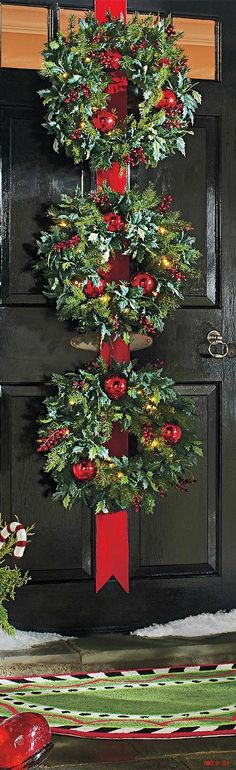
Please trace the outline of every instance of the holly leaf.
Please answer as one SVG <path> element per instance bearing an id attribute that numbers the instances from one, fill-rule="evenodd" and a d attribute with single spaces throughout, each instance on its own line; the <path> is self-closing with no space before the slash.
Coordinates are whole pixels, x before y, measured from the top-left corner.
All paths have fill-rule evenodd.
<path id="1" fill-rule="evenodd" d="M 185 142 L 183 138 L 184 137 L 177 137 L 176 140 L 176 144 L 177 148 L 181 153 L 184 157 L 185 155 Z"/>
<path id="2" fill-rule="evenodd" d="M 191 92 L 193 97 L 198 104 L 201 104 L 202 100 L 202 96 L 201 95 L 198 91 L 192 90 L 192 92 Z"/>

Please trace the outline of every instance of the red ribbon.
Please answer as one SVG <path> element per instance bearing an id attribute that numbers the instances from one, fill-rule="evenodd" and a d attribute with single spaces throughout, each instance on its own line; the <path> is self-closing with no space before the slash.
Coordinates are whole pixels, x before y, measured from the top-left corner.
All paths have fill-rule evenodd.
<path id="1" fill-rule="evenodd" d="M 97 514 L 96 519 L 96 564 L 100 567 L 96 569 L 96 592 L 98 592 L 109 579 L 114 576 L 126 592 L 129 592 L 129 569 L 128 571 L 129 559 L 128 530 L 128 513 L 124 510 L 107 513 Z"/>
<path id="2" fill-rule="evenodd" d="M 126 0 L 95 0 L 94 11 L 97 19 L 99 23 L 101 23 L 107 20 L 106 14 L 110 10 L 111 15 L 116 18 L 120 18 L 121 12 L 126 22 L 127 12 L 127 7 Z"/>
<path id="3" fill-rule="evenodd" d="M 129 553 L 128 530 L 128 514 L 126 510 L 105 513 L 96 514 L 96 592 L 98 592 L 109 579 L 114 576 L 127 593 L 129 589 Z M 118 71 L 112 74 L 112 82 L 108 88 L 110 96 L 108 109 L 115 109 L 119 122 L 123 121 L 127 114 L 127 81 L 122 72 Z M 126 169 L 122 171 L 116 162 L 109 169 L 105 170 L 98 169 L 96 173 L 96 181 L 98 188 L 105 181 L 114 191 L 122 193 L 126 190 L 127 176 Z M 112 358 L 119 363 L 130 361 L 130 349 L 124 342 L 121 337 L 110 342 L 103 342 L 100 347 L 100 353 L 105 362 L 109 365 Z M 119 18 L 122 12 L 125 22 L 127 17 L 126 0 L 95 0 L 95 14 L 99 23 L 106 21 L 106 11 L 110 11 L 113 17 Z M 128 454 L 128 433 L 121 430 L 120 424 L 114 424 L 111 439 L 107 445 L 111 456 L 121 457 Z M 109 281 L 129 280 L 129 257 L 118 253 L 110 261 Z"/>

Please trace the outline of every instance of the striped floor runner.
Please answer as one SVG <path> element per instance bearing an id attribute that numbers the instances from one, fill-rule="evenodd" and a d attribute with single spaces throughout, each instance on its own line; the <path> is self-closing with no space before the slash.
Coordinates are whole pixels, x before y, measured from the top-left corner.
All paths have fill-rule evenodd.
<path id="1" fill-rule="evenodd" d="M 54 733 L 80 737 L 118 739 L 142 738 L 147 739 L 216 737 L 236 734 L 236 663 L 188 666 L 87 673 L 80 673 L 15 678 L 0 678 L 0 717 L 3 718 L 19 712 L 32 710 L 47 717 Z"/>

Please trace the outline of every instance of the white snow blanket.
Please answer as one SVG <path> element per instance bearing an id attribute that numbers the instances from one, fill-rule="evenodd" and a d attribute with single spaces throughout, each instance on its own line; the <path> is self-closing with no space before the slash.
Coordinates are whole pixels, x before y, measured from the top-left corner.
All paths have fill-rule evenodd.
<path id="1" fill-rule="evenodd" d="M 0 630 L 0 655 L 2 651 L 14 651 L 18 650 L 28 649 L 36 645 L 41 645 L 46 643 L 68 638 L 69 637 L 64 637 L 54 633 L 42 633 L 27 631 L 23 631 L 15 630 L 15 636 L 10 636 L 5 632 Z"/>
<path id="2" fill-rule="evenodd" d="M 133 635 L 152 638 L 161 638 L 170 636 L 187 637 L 195 637 L 206 636 L 223 633 L 236 632 L 236 609 L 229 611 L 219 611 L 213 614 L 209 613 L 205 613 L 177 620 L 171 621 L 165 624 L 153 624 L 144 628 L 138 629 L 132 633 Z"/>

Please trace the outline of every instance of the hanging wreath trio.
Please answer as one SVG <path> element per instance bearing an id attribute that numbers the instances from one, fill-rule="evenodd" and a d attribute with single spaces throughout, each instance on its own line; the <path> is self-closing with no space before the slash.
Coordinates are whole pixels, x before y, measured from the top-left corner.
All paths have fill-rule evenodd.
<path id="1" fill-rule="evenodd" d="M 178 150 L 184 154 L 185 150 L 184 136 L 191 132 L 190 128 L 196 107 L 201 101 L 201 96 L 193 87 L 188 75 L 188 64 L 182 48 L 177 44 L 180 34 L 175 32 L 170 17 L 161 20 L 154 16 L 147 16 L 145 20 L 136 14 L 126 25 L 123 18 L 114 19 L 107 13 L 107 22 L 99 25 L 93 13 L 88 13 L 85 19 L 81 19 L 77 31 L 72 19 L 67 37 L 60 34 L 48 44 L 44 52 L 44 63 L 42 74 L 50 80 L 50 88 L 40 90 L 47 112 L 45 126 L 49 132 L 55 135 L 54 148 L 57 152 L 62 146 L 67 155 L 73 157 L 75 164 L 88 159 L 94 168 L 108 168 L 115 161 L 122 165 L 143 163 L 147 166 L 155 167 L 159 161 Z M 139 103 L 137 110 L 119 123 L 116 110 L 109 107 L 110 94 L 126 90 L 127 85 L 133 89 Z"/>
<path id="2" fill-rule="evenodd" d="M 47 454 L 45 470 L 51 473 L 56 483 L 55 498 L 61 500 L 65 508 L 69 508 L 78 499 L 95 506 L 96 511 L 111 511 L 132 504 L 137 511 L 141 503 L 147 513 L 153 511 L 158 496 L 163 497 L 170 486 L 175 486 L 182 491 L 194 480 L 190 472 L 201 451 L 200 442 L 192 435 L 192 403 L 179 395 L 174 388 L 172 380 L 162 376 L 161 370 L 156 367 L 137 370 L 134 363 L 118 365 L 115 361 L 109 369 L 102 359 L 98 359 L 86 369 L 78 369 L 75 373 L 52 376 L 57 392 L 46 400 L 46 416 L 41 418 L 38 452 Z M 112 434 L 113 426 L 118 423 L 124 431 L 129 431 L 133 445 L 133 456 L 120 458 L 111 457 L 107 446 Z"/>
<path id="3" fill-rule="evenodd" d="M 76 30 L 71 20 L 67 38 L 60 34 L 47 47 L 44 54 L 43 74 L 50 79 L 50 88 L 41 92 L 47 111 L 45 124 L 49 132 L 55 134 L 54 149 L 58 152 L 60 145 L 77 163 L 88 158 L 94 168 L 106 168 L 114 163 L 136 165 L 156 166 L 159 160 L 179 150 L 184 153 L 184 140 L 200 97 L 189 80 L 187 63 L 169 17 L 158 21 L 154 16 L 141 19 L 137 15 L 127 24 L 109 16 L 106 23 L 100 25 L 90 12 Z M 55 394 L 46 400 L 46 414 L 40 421 L 38 452 L 47 454 L 45 470 L 51 473 L 56 485 L 55 498 L 61 500 L 65 508 L 70 508 L 77 499 L 95 507 L 95 512 L 125 509 L 132 503 L 136 512 L 141 504 L 146 513 L 153 511 L 158 497 L 163 497 L 172 485 L 184 492 L 193 479 L 191 469 L 202 452 L 200 444 L 192 433 L 193 405 L 176 393 L 172 381 L 162 376 L 159 364 L 138 371 L 133 363 L 120 365 L 113 360 L 109 367 L 99 358 L 86 369 L 64 375 L 53 375 Z M 182 221 L 179 212 L 170 212 L 171 196 L 159 197 L 151 185 L 142 193 L 135 188 L 122 194 L 114 192 L 105 182 L 99 189 L 83 197 L 77 188 L 73 196 L 63 195 L 58 205 L 49 211 L 52 223 L 48 232 L 42 233 L 38 244 L 40 259 L 36 267 L 43 272 L 46 280 L 46 294 L 55 300 L 59 318 L 76 320 L 80 331 L 99 330 L 100 341 L 122 338 L 128 345 L 131 331 L 153 333 L 162 331 L 165 316 L 180 303 L 185 278 L 196 273 L 195 264 L 199 255 L 195 248 L 191 225 Z M 118 124 L 116 111 L 109 109 L 109 95 L 126 90 L 127 84 L 137 91 L 138 110 Z M 108 445 L 115 424 L 130 435 L 129 456 L 110 457 Z M 121 273 L 119 280 L 111 281 L 109 276 L 118 251 Z M 122 261 L 130 258 L 130 280 L 122 280 Z"/>
<path id="4" fill-rule="evenodd" d="M 50 231 L 43 233 L 38 245 L 41 258 L 37 266 L 47 280 L 46 291 L 47 296 L 55 299 L 59 318 L 76 320 L 80 331 L 98 330 L 102 341 L 108 341 L 113 333 L 115 339 L 122 336 L 128 344 L 131 331 L 153 333 L 162 331 L 164 319 L 171 310 L 177 307 L 182 297 L 182 286 L 187 277 L 196 273 L 195 264 L 199 254 L 194 247 L 191 225 L 182 221 L 178 212 L 170 212 L 171 195 L 160 199 L 151 185 L 142 194 L 135 188 L 122 194 L 115 193 L 105 183 L 98 191 L 83 198 L 77 189 L 73 198 L 63 195 L 58 206 L 49 212 L 52 222 Z M 130 281 L 109 282 L 109 274 L 116 251 L 120 252 L 120 262 L 122 271 L 122 257 L 129 256 L 131 266 Z"/>

